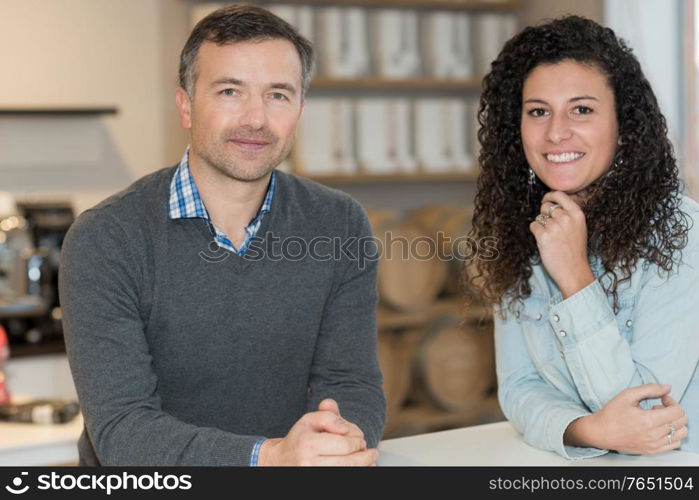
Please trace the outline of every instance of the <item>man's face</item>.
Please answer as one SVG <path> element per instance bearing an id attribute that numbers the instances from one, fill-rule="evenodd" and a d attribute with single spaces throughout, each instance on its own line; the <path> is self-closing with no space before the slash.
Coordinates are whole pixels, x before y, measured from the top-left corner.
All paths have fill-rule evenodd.
<path id="1" fill-rule="evenodd" d="M 303 108 L 301 95 L 302 71 L 300 59 L 293 43 L 283 39 L 272 40 L 240 42 L 220 46 L 210 42 L 204 42 L 197 53 L 198 71 L 191 100 L 182 88 L 177 89 L 177 101 L 182 127 L 191 129 L 190 161 L 199 162 L 214 169 L 235 180 L 254 181 L 264 177 L 286 158 L 293 144 L 297 124 Z"/>

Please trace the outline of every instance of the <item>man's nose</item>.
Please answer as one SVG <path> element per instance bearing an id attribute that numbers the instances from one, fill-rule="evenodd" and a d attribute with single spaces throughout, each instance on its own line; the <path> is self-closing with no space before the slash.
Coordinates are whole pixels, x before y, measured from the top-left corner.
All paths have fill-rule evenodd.
<path id="1" fill-rule="evenodd" d="M 245 101 L 239 120 L 239 125 L 257 129 L 263 128 L 267 123 L 267 117 L 263 99 L 260 97 L 251 96 Z"/>

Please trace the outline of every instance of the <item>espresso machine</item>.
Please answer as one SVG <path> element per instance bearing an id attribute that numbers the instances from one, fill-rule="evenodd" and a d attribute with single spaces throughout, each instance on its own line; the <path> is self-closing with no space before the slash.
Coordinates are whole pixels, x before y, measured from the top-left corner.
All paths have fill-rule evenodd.
<path id="1" fill-rule="evenodd" d="M 61 247 L 66 233 L 74 218 L 72 207 L 68 203 L 14 204 L 6 193 L 0 193 L 0 331 L 2 335 L 0 366 L 6 361 L 9 353 L 23 351 L 24 355 L 46 352 L 59 352 L 64 350 L 60 307 L 58 295 L 58 271 Z M 31 400 L 20 403 L 13 401 L 4 381 L 4 375 L 0 368 L 0 421 L 48 424 L 67 422 L 73 419 L 80 411 L 77 401 L 54 399 Z"/>
<path id="2" fill-rule="evenodd" d="M 14 214 L 5 203 L 4 214 L 0 214 L 0 325 L 4 326 L 9 338 L 10 346 L 21 344 L 38 344 L 51 341 L 62 342 L 61 310 L 58 295 L 58 272 L 61 246 L 66 233 L 74 218 L 72 207 L 67 203 L 19 203 L 14 208 Z"/>

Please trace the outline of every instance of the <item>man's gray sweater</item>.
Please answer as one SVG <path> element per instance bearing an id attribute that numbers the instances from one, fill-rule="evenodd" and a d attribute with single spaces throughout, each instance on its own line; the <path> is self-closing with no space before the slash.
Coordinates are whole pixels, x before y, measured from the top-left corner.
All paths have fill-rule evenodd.
<path id="1" fill-rule="evenodd" d="M 69 230 L 63 246 L 59 282 L 67 351 L 86 426 L 79 443 L 81 465 L 249 465 L 253 444 L 261 437 L 282 437 L 305 412 L 315 411 L 322 398 L 335 398 L 343 417 L 362 428 L 369 446 L 377 446 L 384 424 L 385 403 L 376 353 L 376 268 L 369 225 L 363 209 L 346 194 L 279 172 L 271 212 L 264 217 L 257 238 L 243 257 L 217 248 L 203 219 L 168 219 L 168 200 L 174 167 L 155 172 L 82 214 Z"/>

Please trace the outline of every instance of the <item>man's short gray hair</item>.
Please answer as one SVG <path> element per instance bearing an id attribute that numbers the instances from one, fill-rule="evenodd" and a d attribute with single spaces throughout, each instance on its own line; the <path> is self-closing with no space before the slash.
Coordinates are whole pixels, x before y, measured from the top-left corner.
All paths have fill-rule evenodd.
<path id="1" fill-rule="evenodd" d="M 245 5 L 233 5 L 216 10 L 197 23 L 189 37 L 181 53 L 179 71 L 179 84 L 187 93 L 192 100 L 194 95 L 194 86 L 198 75 L 197 58 L 200 46 L 205 40 L 221 45 L 245 41 L 283 39 L 290 41 L 297 50 L 301 62 L 302 72 L 302 82 L 301 97 L 303 98 L 310 84 L 313 61 L 313 48 L 310 42 L 302 36 L 287 22 L 267 10 L 257 7 Z"/>

